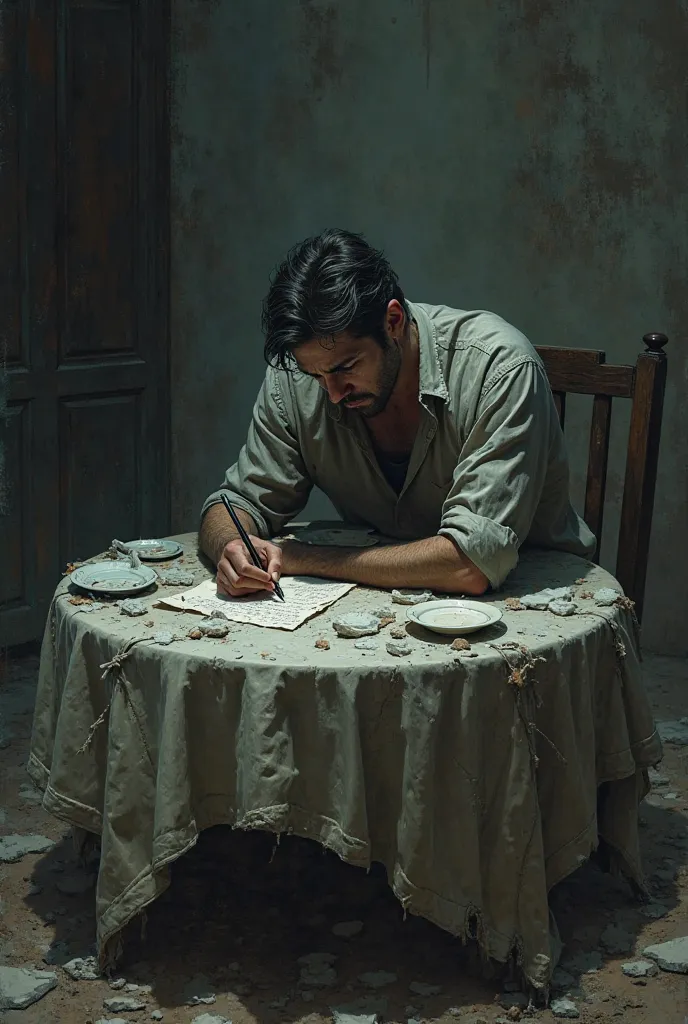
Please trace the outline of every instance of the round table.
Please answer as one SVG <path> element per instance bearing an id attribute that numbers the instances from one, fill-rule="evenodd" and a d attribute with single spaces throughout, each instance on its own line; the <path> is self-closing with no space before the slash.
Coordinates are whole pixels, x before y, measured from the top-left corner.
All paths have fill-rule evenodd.
<path id="1" fill-rule="evenodd" d="M 160 596 L 190 589 L 166 586 L 145 594 L 146 615 L 128 618 L 114 600 L 93 611 L 65 577 L 55 593 L 43 644 L 29 771 L 44 793 L 44 807 L 76 827 L 101 836 L 96 916 L 101 960 L 105 963 L 123 926 L 168 885 L 168 864 L 193 846 L 200 830 L 218 824 L 290 832 L 316 840 L 355 865 L 381 861 L 402 905 L 458 936 L 476 935 L 486 954 L 504 962 L 518 947 L 525 976 L 536 988 L 547 985 L 553 965 L 547 891 L 586 859 L 602 837 L 629 878 L 641 885 L 636 812 L 646 786 L 644 769 L 659 762 L 661 749 L 641 680 L 632 612 L 621 602 L 601 608 L 590 595 L 603 587 L 621 588 L 605 570 L 575 556 L 553 551 L 522 550 L 519 564 L 500 592 L 482 598 L 504 610 L 502 622 L 469 637 L 470 650 L 455 651 L 451 639 L 408 625 L 409 656 L 388 653 L 389 629 L 405 625 L 406 609 L 383 591 L 360 586 L 293 632 L 239 624 L 224 638 L 188 638 L 200 615 L 156 607 Z M 332 619 L 348 611 L 376 611 L 392 607 L 397 621 L 381 629 L 375 650 L 362 649 L 333 631 Z M 528 592 L 570 585 L 579 611 L 568 617 L 509 606 Z M 197 554 L 195 533 L 177 537 L 185 553 L 169 564 L 192 571 L 196 585 L 211 574 Z M 159 643 L 161 630 L 174 634 L 172 643 Z"/>

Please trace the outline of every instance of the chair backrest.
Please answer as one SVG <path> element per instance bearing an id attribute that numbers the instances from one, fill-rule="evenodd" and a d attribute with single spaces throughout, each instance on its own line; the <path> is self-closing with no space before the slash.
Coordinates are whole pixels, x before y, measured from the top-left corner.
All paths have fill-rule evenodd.
<path id="1" fill-rule="evenodd" d="M 635 366 L 606 364 L 605 352 L 597 350 L 536 347 L 544 363 L 562 427 L 565 423 L 566 395 L 571 393 L 593 395 L 584 514 L 584 520 L 598 539 L 594 559 L 598 560 L 603 521 L 612 407 L 612 398 L 630 399 L 632 404 L 616 563 L 616 577 L 635 604 L 638 618 L 642 615 L 657 469 L 667 365 L 666 353 L 662 350 L 669 340 L 664 334 L 653 333 L 643 336 L 646 350 L 638 356 Z"/>

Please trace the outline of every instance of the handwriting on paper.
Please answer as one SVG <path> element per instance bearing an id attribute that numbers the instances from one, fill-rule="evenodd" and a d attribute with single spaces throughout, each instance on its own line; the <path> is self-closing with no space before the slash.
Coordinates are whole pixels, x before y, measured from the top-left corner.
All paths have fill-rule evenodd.
<path id="1" fill-rule="evenodd" d="M 162 596 L 159 604 L 180 610 L 197 612 L 209 616 L 218 614 L 233 621 L 286 630 L 293 630 L 349 592 L 356 585 L 308 577 L 294 577 L 287 576 L 279 580 L 286 600 L 281 602 L 275 595 L 266 592 L 241 598 L 218 596 L 215 579 L 210 579 L 195 587 L 173 597 Z"/>

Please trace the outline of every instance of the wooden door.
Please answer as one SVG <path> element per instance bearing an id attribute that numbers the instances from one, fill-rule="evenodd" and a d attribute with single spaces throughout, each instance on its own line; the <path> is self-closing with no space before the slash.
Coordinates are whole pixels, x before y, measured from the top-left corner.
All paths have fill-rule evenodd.
<path id="1" fill-rule="evenodd" d="M 39 637 L 53 591 L 67 562 L 88 557 L 107 547 L 111 539 L 164 534 L 169 527 L 167 302 L 168 298 L 169 147 L 167 102 L 168 0 L 3 0 L 0 16 L 0 108 L 3 112 L 0 172 L 0 341 L 6 353 L 8 406 L 4 428 L 6 507 L 0 521 L 0 645 Z"/>

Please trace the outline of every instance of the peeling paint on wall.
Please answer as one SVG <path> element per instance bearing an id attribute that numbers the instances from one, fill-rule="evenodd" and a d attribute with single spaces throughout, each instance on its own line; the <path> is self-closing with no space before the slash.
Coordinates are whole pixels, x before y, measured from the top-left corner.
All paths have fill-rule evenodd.
<path id="1" fill-rule="evenodd" d="M 330 224 L 360 230 L 386 249 L 412 299 L 494 309 L 516 324 L 536 343 L 605 348 L 610 362 L 633 362 L 642 349 L 642 333 L 657 329 L 669 334 L 669 375 L 644 628 L 645 644 L 664 653 L 688 653 L 683 617 L 688 600 L 688 430 L 683 398 L 688 379 L 685 339 L 688 320 L 688 200 L 684 180 L 688 157 L 688 11 L 683 0 L 603 0 L 595 5 L 553 0 L 386 0 L 368 1 L 300 0 L 292 5 L 256 0 L 249 9 L 225 0 L 174 0 L 173 267 L 174 494 L 176 527 L 194 528 L 201 501 L 237 453 L 263 372 L 260 306 L 272 269 L 293 242 Z M 614 536 L 623 484 L 628 408 L 619 403 L 614 412 L 603 559 L 613 569 Z M 588 416 L 583 399 L 568 408 L 574 492 L 582 494 Z"/>

